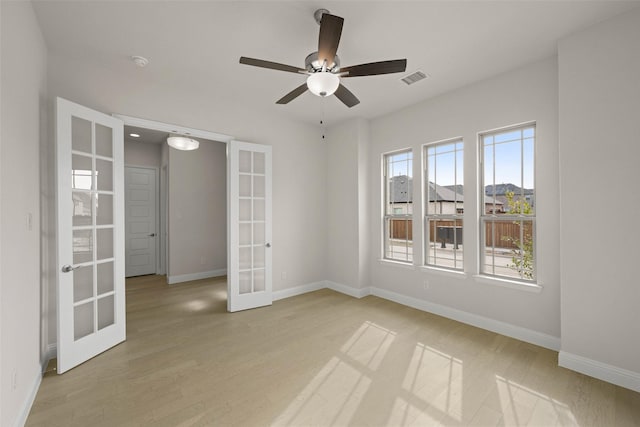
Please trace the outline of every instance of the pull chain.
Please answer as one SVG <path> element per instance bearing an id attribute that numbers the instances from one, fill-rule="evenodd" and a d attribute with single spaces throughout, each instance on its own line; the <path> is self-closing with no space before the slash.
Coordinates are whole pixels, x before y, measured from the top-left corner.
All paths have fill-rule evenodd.
<path id="1" fill-rule="evenodd" d="M 321 133 L 322 139 L 325 139 L 326 130 L 325 109 L 325 102 L 326 97 L 322 97 L 321 105 L 322 107 L 320 124 L 321 126 Z"/>

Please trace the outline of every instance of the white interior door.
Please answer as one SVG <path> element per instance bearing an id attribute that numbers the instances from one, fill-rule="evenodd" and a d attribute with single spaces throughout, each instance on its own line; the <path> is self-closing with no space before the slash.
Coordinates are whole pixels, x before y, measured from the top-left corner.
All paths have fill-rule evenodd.
<path id="1" fill-rule="evenodd" d="M 57 152 L 57 251 L 58 267 L 57 318 L 58 334 L 57 355 L 58 373 L 63 373 L 126 339 L 124 269 L 124 208 L 123 185 L 124 169 L 123 124 L 121 120 L 59 98 L 57 102 L 56 136 Z"/>
<path id="2" fill-rule="evenodd" d="M 125 167 L 125 254 L 126 258 L 125 269 L 125 276 L 129 277 L 156 273 L 157 260 L 156 255 L 158 236 L 156 225 L 157 212 L 156 197 L 156 169 L 133 167 Z"/>
<path id="3" fill-rule="evenodd" d="M 272 175 L 271 165 L 272 155 L 271 146 L 235 141 L 228 143 L 228 189 L 229 193 L 228 216 L 228 311 L 233 312 L 272 304 L 272 253 L 271 249 Z"/>

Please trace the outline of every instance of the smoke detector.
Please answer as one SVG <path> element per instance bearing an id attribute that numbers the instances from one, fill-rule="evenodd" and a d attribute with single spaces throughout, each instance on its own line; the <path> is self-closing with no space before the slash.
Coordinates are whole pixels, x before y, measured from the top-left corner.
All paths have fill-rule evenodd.
<path id="1" fill-rule="evenodd" d="M 131 59 L 137 66 L 142 68 L 148 65 L 149 62 L 147 58 L 140 56 L 132 56 Z"/>

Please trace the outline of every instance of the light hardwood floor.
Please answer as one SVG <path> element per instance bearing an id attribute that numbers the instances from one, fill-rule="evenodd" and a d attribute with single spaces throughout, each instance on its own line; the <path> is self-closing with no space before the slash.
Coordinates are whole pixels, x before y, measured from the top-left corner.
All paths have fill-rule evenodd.
<path id="1" fill-rule="evenodd" d="M 275 302 L 274 306 L 231 314 L 226 312 L 226 283 L 224 279 L 203 280 L 171 286 L 163 284 L 164 277 L 148 276 L 127 280 L 127 341 L 63 375 L 46 374 L 28 419 L 27 426 L 96 426 L 317 425 L 536 425 L 543 426 L 566 425 L 625 426 L 640 425 L 640 394 L 558 367 L 555 352 L 370 296 L 358 300 L 327 289 Z"/>

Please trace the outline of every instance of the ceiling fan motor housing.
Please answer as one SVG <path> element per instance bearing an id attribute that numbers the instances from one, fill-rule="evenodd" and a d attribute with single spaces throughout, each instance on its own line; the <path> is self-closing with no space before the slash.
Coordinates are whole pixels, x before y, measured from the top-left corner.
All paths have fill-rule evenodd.
<path id="1" fill-rule="evenodd" d="M 308 55 L 305 59 L 305 67 L 309 73 L 314 73 L 320 71 L 322 71 L 323 65 L 318 59 L 318 53 L 317 51 Z M 326 71 L 334 73 L 338 72 L 340 68 L 340 61 L 338 55 L 335 55 L 333 62 L 331 64 L 327 64 Z"/>

